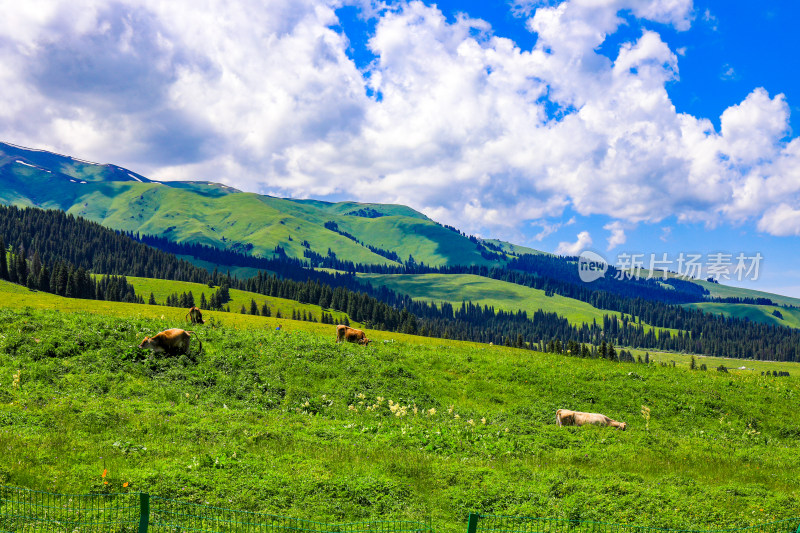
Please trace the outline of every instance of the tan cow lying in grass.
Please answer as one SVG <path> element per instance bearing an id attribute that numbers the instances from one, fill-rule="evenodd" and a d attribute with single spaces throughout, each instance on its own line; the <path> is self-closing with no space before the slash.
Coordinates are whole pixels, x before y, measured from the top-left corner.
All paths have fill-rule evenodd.
<path id="1" fill-rule="evenodd" d="M 342 325 L 337 325 L 337 344 L 345 340 L 348 342 L 357 343 L 364 346 L 368 345 L 371 341 L 367 339 L 365 333 L 361 330 Z"/>
<path id="2" fill-rule="evenodd" d="M 559 409 L 556 413 L 556 422 L 558 426 L 580 426 L 588 424 L 593 424 L 614 427 L 624 431 L 627 427 L 626 423 L 616 421 L 602 414 L 596 413 L 589 413 L 574 411 L 563 409 Z"/>
<path id="3" fill-rule="evenodd" d="M 149 349 L 156 353 L 181 354 L 189 354 L 191 340 L 190 333 L 196 336 L 195 332 L 176 328 L 160 332 L 152 337 L 145 337 L 139 348 Z M 198 342 L 200 345 L 200 351 L 202 351 L 202 343 L 198 337 Z"/>

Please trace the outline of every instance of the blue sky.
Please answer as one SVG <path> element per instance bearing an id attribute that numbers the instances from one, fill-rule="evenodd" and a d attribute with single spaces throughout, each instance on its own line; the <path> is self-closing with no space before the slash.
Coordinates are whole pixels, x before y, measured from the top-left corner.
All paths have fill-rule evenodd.
<path id="1" fill-rule="evenodd" d="M 798 4 L 790 0 L 753 3 L 735 0 L 554 0 L 416 1 L 330 0 L 208 1 L 200 11 L 190 0 L 28 1 L 8 7 L 0 32 L 1 140 L 125 166 L 154 179 L 197 179 L 223 182 L 248 191 L 284 196 L 404 204 L 471 233 L 503 239 L 547 251 L 572 254 L 589 247 L 613 261 L 621 253 L 762 254 L 760 279 L 736 284 L 800 297 L 800 270 L 795 263 L 800 226 L 800 118 Z"/>

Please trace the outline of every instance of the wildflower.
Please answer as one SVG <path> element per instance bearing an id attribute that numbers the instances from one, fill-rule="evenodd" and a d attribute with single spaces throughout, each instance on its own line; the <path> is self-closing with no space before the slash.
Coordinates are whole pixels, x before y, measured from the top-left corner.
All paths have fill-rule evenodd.
<path id="1" fill-rule="evenodd" d="M 448 409 L 448 413 L 451 414 L 452 414 L 454 409 L 454 405 L 451 404 Z"/>
<path id="2" fill-rule="evenodd" d="M 454 416 L 455 419 L 459 419 L 460 417 L 460 415 L 456 413 Z"/>
<path id="3" fill-rule="evenodd" d="M 470 425 L 474 425 L 474 421 L 473 419 L 469 419 L 468 422 Z"/>
<path id="4" fill-rule="evenodd" d="M 324 393 L 321 398 L 322 400 L 326 400 L 327 398 L 327 397 Z"/>
<path id="5" fill-rule="evenodd" d="M 483 423 L 485 426 L 486 422 L 487 422 L 485 417 L 481 418 L 482 425 Z"/>
<path id="6" fill-rule="evenodd" d="M 436 414 L 436 409 L 434 408 L 432 408 L 428 410 L 428 414 L 431 415 L 431 416 Z"/>
<path id="7" fill-rule="evenodd" d="M 357 396 L 358 399 L 363 399 L 361 400 L 365 399 L 365 395 L 363 393 L 359 393 Z"/>
<path id="8" fill-rule="evenodd" d="M 124 488 L 128 487 L 129 483 L 130 482 L 124 482 L 122 486 L 124 487 L 122 488 Z"/>
<path id="9" fill-rule="evenodd" d="M 414 415 L 417 415 L 418 411 L 418 409 L 416 405 L 414 405 L 413 410 Z"/>
<path id="10" fill-rule="evenodd" d="M 384 398 L 380 396 L 379 396 L 376 398 L 378 406 L 379 405 L 383 402 Z"/>
<path id="11" fill-rule="evenodd" d="M 102 472 L 101 478 L 105 478 L 107 474 L 107 469 L 104 469 L 103 474 Z"/>
<path id="12" fill-rule="evenodd" d="M 188 392 L 186 394 L 185 392 L 185 397 L 188 399 L 190 396 Z"/>
<path id="13" fill-rule="evenodd" d="M 13 374 L 13 380 L 12 384 L 13 388 L 17 389 L 20 388 L 21 376 L 21 370 L 18 370 L 16 374 Z"/>

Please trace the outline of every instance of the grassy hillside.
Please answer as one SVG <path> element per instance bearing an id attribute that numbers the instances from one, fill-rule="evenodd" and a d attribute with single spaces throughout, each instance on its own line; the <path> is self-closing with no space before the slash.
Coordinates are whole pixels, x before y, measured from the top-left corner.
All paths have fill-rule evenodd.
<path id="1" fill-rule="evenodd" d="M 681 368 L 625 364 L 392 334 L 394 343 L 364 347 L 334 344 L 328 326 L 290 321 L 285 331 L 275 331 L 268 319 L 221 313 L 217 327 L 197 327 L 205 352 L 191 357 L 152 357 L 134 347 L 144 335 L 174 325 L 174 319 L 158 315 L 169 308 L 83 301 L 84 312 L 52 311 L 7 307 L 15 287 L 2 283 L 0 318 L 0 482 L 51 491 L 72 492 L 141 490 L 184 501 L 309 518 L 341 521 L 390 518 L 431 519 L 437 531 L 461 531 L 468 511 L 608 521 L 679 528 L 740 526 L 797 514 L 800 429 L 794 411 L 800 392 L 800 377 L 768 378 L 752 373 L 691 372 Z M 553 421 L 556 408 L 601 412 L 630 424 L 626 433 L 598 427 L 557 428 Z M 38 293 L 23 304 L 45 307 Z M 649 421 L 642 418 L 642 404 L 650 409 Z"/>
<path id="2" fill-rule="evenodd" d="M 796 308 L 788 308 L 780 306 L 737 304 L 704 302 L 703 303 L 687 304 L 684 306 L 701 309 L 707 312 L 721 314 L 728 317 L 745 318 L 755 322 L 760 322 L 775 325 L 782 325 L 796 328 L 800 327 L 800 309 Z M 776 317 L 773 313 L 776 311 L 782 315 L 782 318 Z"/>
<path id="3" fill-rule="evenodd" d="M 711 297 L 716 297 L 763 298 L 768 298 L 779 305 L 800 306 L 800 299 L 767 292 L 740 288 L 717 283 L 713 283 L 701 280 L 694 281 L 708 290 Z"/>
<path id="4" fill-rule="evenodd" d="M 557 295 L 546 297 L 544 291 L 506 282 L 469 274 L 398 274 L 394 275 L 374 274 L 358 274 L 359 279 L 363 279 L 377 286 L 384 286 L 399 293 L 410 295 L 412 298 L 436 303 L 446 301 L 458 306 L 463 301 L 479 302 L 483 305 L 493 306 L 498 310 L 514 311 L 521 310 L 527 311 L 529 315 L 540 309 L 563 316 L 573 323 L 590 323 L 595 320 L 602 324 L 602 316 L 606 314 L 619 316 L 619 313 L 597 309 L 587 303 Z"/>
<path id="5" fill-rule="evenodd" d="M 358 263 L 389 264 L 394 263 L 369 250 L 367 245 L 395 252 L 405 261 L 411 254 L 416 261 L 432 265 L 455 264 L 489 264 L 475 244 L 467 238 L 437 224 L 422 214 L 404 206 L 345 202 L 333 203 L 314 200 L 290 200 L 241 192 L 223 185 L 204 182 L 155 182 L 115 165 L 103 165 L 56 154 L 0 143 L 0 203 L 61 209 L 118 230 L 133 231 L 167 237 L 174 241 L 199 243 L 269 256 L 278 245 L 291 257 L 303 257 L 305 240 L 310 249 L 324 256 L 331 250 L 341 259 Z M 354 236 L 361 244 L 323 226 L 328 221 L 337 222 L 340 230 Z"/>
<path id="6" fill-rule="evenodd" d="M 522 310 L 527 312 L 530 318 L 537 309 L 563 316 L 572 324 L 590 324 L 595 321 L 602 325 L 604 315 L 622 317 L 619 312 L 595 308 L 588 303 L 558 295 L 546 296 L 545 291 L 489 278 L 468 274 L 358 274 L 358 277 L 378 286 L 383 286 L 402 294 L 407 294 L 415 299 L 436 303 L 445 301 L 457 306 L 466 301 L 492 306 L 497 310 L 514 311 Z M 677 330 L 659 327 L 674 334 Z"/>
<path id="7" fill-rule="evenodd" d="M 234 289 L 230 289 L 231 301 L 225 305 L 230 307 L 232 313 L 239 313 L 243 305 L 249 313 L 251 300 L 255 300 L 260 310 L 263 303 L 268 303 L 273 317 L 279 311 L 283 317 L 291 317 L 293 312 L 302 313 L 313 316 L 315 320 L 319 321 L 323 310 L 317 305 L 305 304 L 292 300 L 270 297 L 255 293 Z M 134 286 L 136 293 L 141 295 L 147 300 L 152 292 L 157 303 L 163 304 L 169 295 L 175 293 L 179 294 L 192 292 L 196 305 L 199 305 L 201 295 L 205 294 L 207 301 L 216 289 L 210 288 L 206 285 L 196 283 L 171 281 L 147 278 L 127 277 L 128 282 Z M 332 314 L 336 317 L 346 317 L 347 313 L 325 308 L 324 312 Z M 359 323 L 353 322 L 355 328 Z"/>
<path id="8" fill-rule="evenodd" d="M 186 316 L 187 309 L 158 305 L 154 306 L 148 305 L 67 298 L 43 292 L 33 291 L 21 286 L 0 280 L 0 308 L 17 308 L 28 307 L 65 312 L 93 312 L 115 317 L 156 318 L 167 321 L 171 327 L 182 327 L 187 325 Z M 288 320 L 293 310 L 313 315 L 318 322 L 322 311 L 319 306 L 278 298 L 274 298 L 239 290 L 231 290 L 231 312 L 223 312 L 203 310 L 203 319 L 213 318 L 214 322 L 230 327 L 275 328 L 279 322 L 284 328 L 288 323 L 301 324 L 304 331 L 322 332 L 330 336 L 336 336 L 332 325 Z M 167 296 L 175 292 L 179 293 L 192 291 L 198 302 L 203 291 L 209 298 L 212 290 L 200 284 L 131 277 L 127 279 L 146 300 L 152 291 L 158 303 L 163 304 Z M 265 301 L 270 307 L 273 317 L 265 317 L 239 314 L 239 309 L 244 304 L 249 311 L 251 297 L 255 299 L 260 309 Z M 344 312 L 325 310 L 337 318 L 348 316 Z M 370 338 L 383 338 L 380 333 L 376 336 L 370 332 Z M 359 323 L 351 321 L 353 327 L 360 327 Z M 279 320 L 275 315 L 278 310 L 282 316 Z"/>

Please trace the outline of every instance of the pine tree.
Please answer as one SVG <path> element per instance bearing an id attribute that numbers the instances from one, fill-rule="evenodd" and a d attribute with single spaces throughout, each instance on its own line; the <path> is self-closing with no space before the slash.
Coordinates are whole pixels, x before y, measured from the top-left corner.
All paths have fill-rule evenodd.
<path id="1" fill-rule="evenodd" d="M 34 252 L 31 265 L 31 270 L 28 281 L 28 287 L 34 289 L 38 288 L 38 282 L 40 273 L 42 266 L 41 259 L 38 250 Z"/>
<path id="2" fill-rule="evenodd" d="M 258 316 L 259 312 L 258 307 L 254 299 L 251 299 L 250 306 L 250 314 Z"/>
<path id="3" fill-rule="evenodd" d="M 200 305 L 199 307 L 202 309 L 207 309 L 208 307 L 208 302 L 206 299 L 204 291 L 202 294 L 201 292 Z"/>
<path id="4" fill-rule="evenodd" d="M 46 265 L 42 265 L 42 267 L 40 271 L 37 285 L 39 290 L 47 292 L 49 291 L 50 278 L 51 274 L 48 269 Z"/>
<path id="5" fill-rule="evenodd" d="M 15 267 L 17 279 L 17 283 L 21 285 L 26 285 L 27 281 L 28 273 L 27 261 L 25 256 L 26 254 L 24 246 L 21 244 L 19 248 L 18 252 L 16 256 L 16 263 Z"/>
<path id="6" fill-rule="evenodd" d="M 157 305 L 157 303 L 155 299 L 154 295 L 151 291 L 148 302 L 149 305 Z"/>
<path id="7" fill-rule="evenodd" d="M 270 308 L 266 302 L 264 302 L 261 311 L 262 316 L 269 317 L 271 316 L 271 313 Z"/>
<path id="8" fill-rule="evenodd" d="M 691 357 L 690 364 L 690 370 L 696 370 L 697 368 L 697 363 L 695 358 L 693 354 Z"/>
<path id="9" fill-rule="evenodd" d="M 7 252 L 5 242 L 2 236 L 0 234 L 0 279 L 9 280 L 9 275 L 7 257 Z"/>

